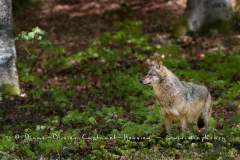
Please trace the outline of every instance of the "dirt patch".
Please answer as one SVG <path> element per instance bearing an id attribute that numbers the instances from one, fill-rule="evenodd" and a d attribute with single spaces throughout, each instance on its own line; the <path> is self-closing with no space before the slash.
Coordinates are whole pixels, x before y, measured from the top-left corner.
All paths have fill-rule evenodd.
<path id="1" fill-rule="evenodd" d="M 157 0 L 153 1 L 139 0 L 130 1 L 130 0 L 121 2 L 114 0 L 105 0 L 94 2 L 87 0 L 73 0 L 69 1 L 61 0 L 50 0 L 46 1 L 42 0 L 38 6 L 29 8 L 24 14 L 18 14 L 14 15 L 15 29 L 17 34 L 21 31 L 28 30 L 34 27 L 38 26 L 48 32 L 50 36 L 56 43 L 67 47 L 69 54 L 86 49 L 95 39 L 98 39 L 103 32 L 114 30 L 114 22 L 126 19 L 136 20 L 140 20 L 144 22 L 144 31 L 153 34 L 157 33 L 162 34 L 169 33 L 173 26 L 182 14 L 184 10 L 186 0 L 176 1 Z"/>

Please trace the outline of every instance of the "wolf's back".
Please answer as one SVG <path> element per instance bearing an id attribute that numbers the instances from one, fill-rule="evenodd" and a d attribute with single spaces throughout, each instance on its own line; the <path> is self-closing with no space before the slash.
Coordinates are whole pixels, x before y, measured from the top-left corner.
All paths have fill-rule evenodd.
<path id="1" fill-rule="evenodd" d="M 208 95 L 209 94 L 210 94 L 208 90 L 205 86 L 201 85 L 197 85 L 197 84 L 190 83 L 183 81 L 180 82 L 183 84 L 183 85 L 185 89 L 187 96 L 187 100 L 196 99 L 200 101 L 202 101 L 206 100 L 206 99 Z"/>

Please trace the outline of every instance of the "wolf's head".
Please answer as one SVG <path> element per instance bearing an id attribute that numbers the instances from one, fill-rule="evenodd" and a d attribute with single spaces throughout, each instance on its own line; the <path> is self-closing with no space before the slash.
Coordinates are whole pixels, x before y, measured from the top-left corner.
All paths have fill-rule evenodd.
<path id="1" fill-rule="evenodd" d="M 151 64 L 153 65 L 151 66 L 149 71 L 147 75 L 140 80 L 138 81 L 141 83 L 146 85 L 147 84 L 152 84 L 157 82 L 161 80 L 162 80 L 163 77 L 162 77 L 160 73 L 161 72 L 161 68 L 164 66 L 159 62 L 155 61 Z"/>

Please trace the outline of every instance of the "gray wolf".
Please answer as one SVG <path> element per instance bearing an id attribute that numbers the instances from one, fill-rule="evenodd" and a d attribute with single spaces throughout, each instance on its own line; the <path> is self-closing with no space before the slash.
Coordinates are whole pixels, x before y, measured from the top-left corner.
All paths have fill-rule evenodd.
<path id="1" fill-rule="evenodd" d="M 155 61 L 150 69 L 148 73 L 144 78 L 140 80 L 140 83 L 147 85 L 148 84 L 152 86 L 158 100 L 160 101 L 161 111 L 164 117 L 164 122 L 167 134 L 171 134 L 172 126 L 172 122 L 179 122 L 181 126 L 181 130 L 183 131 L 188 128 L 191 130 L 193 129 L 193 123 L 197 122 L 199 129 L 205 126 L 205 134 L 207 134 L 212 111 L 211 102 L 211 97 L 210 93 L 206 87 L 202 85 L 193 84 L 184 81 L 180 81 L 174 74 L 161 63 Z"/>

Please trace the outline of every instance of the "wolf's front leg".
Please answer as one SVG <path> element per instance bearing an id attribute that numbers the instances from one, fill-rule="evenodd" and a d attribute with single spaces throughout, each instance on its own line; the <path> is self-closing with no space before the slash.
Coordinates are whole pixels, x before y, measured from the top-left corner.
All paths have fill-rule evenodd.
<path id="1" fill-rule="evenodd" d="M 187 120 L 184 118 L 183 117 L 180 121 L 181 127 L 182 132 L 183 131 L 187 129 L 188 125 L 187 127 Z"/>
<path id="2" fill-rule="evenodd" d="M 171 134 L 172 126 L 172 124 L 170 120 L 166 118 L 165 117 L 165 121 L 164 122 L 167 134 Z"/>

